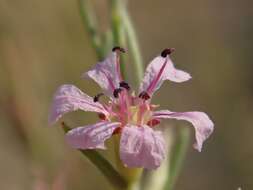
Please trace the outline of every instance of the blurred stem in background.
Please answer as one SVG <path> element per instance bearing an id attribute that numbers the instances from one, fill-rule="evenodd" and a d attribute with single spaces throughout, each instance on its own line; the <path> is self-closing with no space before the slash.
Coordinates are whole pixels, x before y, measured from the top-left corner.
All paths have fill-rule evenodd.
<path id="1" fill-rule="evenodd" d="M 96 53 L 97 58 L 101 61 L 104 57 L 105 56 L 103 51 L 101 37 L 98 33 L 97 22 L 96 18 L 92 9 L 90 5 L 89 1 L 85 0 L 79 0 L 78 3 L 79 1 L 80 14 L 82 19 L 85 26 L 85 28 L 90 36 L 92 46 Z"/>
<path id="2" fill-rule="evenodd" d="M 127 10 L 127 1 L 121 0 L 110 0 L 112 28 L 113 32 L 114 44 L 117 45 L 124 47 L 128 47 L 128 49 L 133 58 L 133 65 L 134 69 L 136 72 L 136 83 L 140 83 L 142 79 L 143 75 L 143 63 L 141 54 L 136 34 L 134 28 Z M 124 72 L 124 58 L 123 56 L 123 61 L 121 65 Z"/>
<path id="3" fill-rule="evenodd" d="M 111 20 L 111 25 L 113 37 L 113 42 L 114 46 L 119 46 L 125 48 L 127 47 L 126 40 L 126 33 L 122 18 L 122 14 L 121 14 L 126 5 L 126 2 L 119 0 L 111 0 L 109 1 L 110 6 Z M 121 71 L 124 78 L 127 78 L 125 66 L 126 60 L 125 56 L 121 55 L 120 59 L 121 61 Z"/>
<path id="4" fill-rule="evenodd" d="M 133 59 L 133 65 L 136 75 L 135 77 L 138 84 L 140 83 L 143 76 L 143 63 L 138 41 L 136 35 L 135 31 L 127 10 L 127 0 L 108 0 L 109 4 L 111 20 L 111 27 L 106 33 L 99 34 L 97 26 L 96 17 L 91 6 L 90 5 L 88 0 L 79 0 L 80 13 L 85 27 L 91 39 L 92 46 L 95 51 L 98 60 L 103 60 L 113 46 L 120 46 L 126 48 L 130 53 Z M 174 144 L 169 152 L 168 158 L 163 165 L 161 170 L 165 171 L 167 176 L 168 176 L 163 185 L 160 185 L 160 189 L 155 190 L 171 190 L 180 171 L 186 151 L 189 139 L 189 130 L 185 128 L 181 128 L 179 134 L 178 139 L 175 140 Z M 124 184 L 124 180 L 121 176 L 125 175 L 120 174 L 113 168 L 109 162 L 105 160 L 102 156 L 95 151 L 92 151 L 87 154 L 82 151 L 83 154 L 94 164 L 117 189 L 128 190 L 137 190 L 142 187 L 132 186 L 135 182 L 130 182 L 126 179 L 129 185 L 123 188 Z M 148 175 L 144 181 L 153 181 L 159 178 L 161 174 L 155 171 L 150 175 Z M 125 57 L 121 55 L 121 69 L 124 77 L 127 81 L 127 73 L 125 67 Z M 109 179 L 113 177 L 118 178 L 122 183 L 119 184 L 115 183 L 115 179 Z M 106 167 L 101 165 L 105 163 Z M 147 170 L 146 173 L 150 173 Z"/>
<path id="5" fill-rule="evenodd" d="M 129 50 L 133 58 L 134 68 L 134 69 L 136 72 L 136 82 L 139 84 L 141 81 L 143 77 L 144 69 L 144 67 L 140 50 L 137 38 L 133 25 L 129 16 L 126 8 L 121 12 L 125 28 L 126 28 L 127 42 L 128 42 Z"/>
<path id="6" fill-rule="evenodd" d="M 164 189 L 165 190 L 172 190 L 176 180 L 181 170 L 186 153 L 190 138 L 190 132 L 189 128 L 187 128 L 182 127 L 179 131 L 178 138 L 175 138 L 175 140 L 172 147 L 170 155 L 169 165 L 168 172 L 168 178 L 165 184 Z"/>
<path id="7" fill-rule="evenodd" d="M 90 37 L 92 46 L 95 51 L 98 60 L 103 60 L 107 54 L 112 48 L 112 46 L 120 46 L 125 48 L 128 47 L 129 51 L 133 58 L 133 65 L 136 71 L 136 81 L 138 84 L 141 80 L 143 75 L 143 64 L 139 46 L 135 31 L 133 25 L 127 11 L 126 5 L 127 7 L 126 1 L 118 0 L 110 0 L 109 5 L 110 3 L 111 23 L 111 29 L 104 33 L 99 34 L 97 24 L 97 20 L 93 10 L 90 4 L 89 0 L 78 0 L 79 4 L 80 14 L 84 25 Z M 121 56 L 121 63 L 122 61 L 121 67 L 123 74 L 126 78 L 125 63 L 125 56 Z"/>

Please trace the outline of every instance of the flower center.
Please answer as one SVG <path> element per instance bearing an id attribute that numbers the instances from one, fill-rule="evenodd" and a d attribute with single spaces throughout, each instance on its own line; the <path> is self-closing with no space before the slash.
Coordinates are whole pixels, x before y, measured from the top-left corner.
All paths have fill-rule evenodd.
<path id="1" fill-rule="evenodd" d="M 126 124 L 130 124 L 134 125 L 139 126 L 146 124 L 151 120 L 152 112 L 152 105 L 140 98 L 129 94 L 128 90 L 124 89 L 122 89 L 118 95 L 118 98 L 113 101 L 112 110 L 113 114 L 114 113 L 110 119 L 114 121 L 118 121 L 122 123 L 122 127 L 126 125 Z"/>

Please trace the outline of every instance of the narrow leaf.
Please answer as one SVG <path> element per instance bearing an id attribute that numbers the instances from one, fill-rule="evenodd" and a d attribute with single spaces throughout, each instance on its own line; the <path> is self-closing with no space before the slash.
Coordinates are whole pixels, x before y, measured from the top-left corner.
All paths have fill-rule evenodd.
<path id="1" fill-rule="evenodd" d="M 128 185 L 126 181 L 114 168 L 98 151 L 89 149 L 91 150 L 79 150 L 85 157 L 95 165 L 106 178 L 115 188 L 120 189 L 125 189 L 127 186 Z M 67 123 L 62 122 L 62 126 L 65 133 L 72 129 L 66 124 Z"/>

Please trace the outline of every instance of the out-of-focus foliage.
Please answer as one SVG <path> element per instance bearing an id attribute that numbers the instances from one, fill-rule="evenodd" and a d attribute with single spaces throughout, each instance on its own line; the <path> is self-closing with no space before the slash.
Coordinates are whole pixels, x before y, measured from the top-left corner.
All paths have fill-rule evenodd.
<path id="1" fill-rule="evenodd" d="M 176 111 L 199 110 L 207 112 L 212 118 L 215 123 L 215 132 L 204 146 L 203 152 L 199 153 L 190 148 L 181 174 L 176 185 L 177 190 L 186 189 L 190 190 L 201 189 L 235 189 L 240 186 L 244 189 L 253 189 L 253 164 L 252 166 L 253 150 L 252 125 L 253 121 L 252 58 L 252 34 L 253 30 L 252 21 L 253 14 L 252 9 L 253 3 L 246 0 L 241 1 L 215 0 L 173 1 L 160 0 L 154 1 L 148 0 L 129 1 L 129 8 L 137 30 L 146 63 L 165 47 L 175 47 L 176 51 L 172 57 L 178 67 L 190 72 L 194 78 L 189 82 L 182 84 L 166 83 L 153 101 L 159 103 Z M 110 189 L 109 185 L 95 168 L 76 151 L 72 150 L 65 144 L 63 133 L 59 126 L 48 128 L 47 119 L 48 111 L 54 91 L 60 85 L 64 83 L 71 83 L 77 85 L 90 95 L 94 95 L 100 90 L 94 83 L 80 79 L 80 75 L 94 64 L 96 60 L 87 35 L 82 25 L 76 1 L 59 0 L 53 1 L 46 0 L 42 1 L 34 0 L 14 1 L 0 0 L 0 7 L 0 164 L 0 189 L 17 190 L 37 189 L 50 186 L 58 190 L 63 186 L 67 189 Z M 73 126 L 84 125 L 95 121 L 96 116 L 92 114 L 79 112 L 68 115 L 66 121 Z M 108 15 L 106 1 L 96 1 L 94 3 L 99 14 L 101 30 L 105 30 L 109 22 L 105 19 Z M 176 124 L 175 128 L 179 125 L 188 125 L 181 122 Z"/>

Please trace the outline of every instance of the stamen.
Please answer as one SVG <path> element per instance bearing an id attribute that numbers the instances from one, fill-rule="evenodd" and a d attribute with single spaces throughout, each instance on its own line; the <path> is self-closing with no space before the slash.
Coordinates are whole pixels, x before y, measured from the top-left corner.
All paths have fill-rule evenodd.
<path id="1" fill-rule="evenodd" d="M 166 56 L 171 54 L 171 53 L 175 51 L 175 48 L 166 48 L 168 49 L 164 49 L 161 53 L 161 56 L 165 58 L 166 57 L 168 57 Z"/>
<path id="2" fill-rule="evenodd" d="M 120 88 L 116 88 L 113 93 L 114 97 L 117 98 L 119 97 L 119 93 L 124 89 Z"/>
<path id="3" fill-rule="evenodd" d="M 153 120 L 149 120 L 147 123 L 148 126 L 152 127 L 157 125 L 160 124 L 160 120 L 156 119 L 151 119 Z"/>
<path id="4" fill-rule="evenodd" d="M 122 127 L 120 127 L 116 128 L 113 132 L 113 136 L 115 134 L 120 134 L 122 130 Z"/>
<path id="5" fill-rule="evenodd" d="M 125 49 L 118 46 L 115 46 L 112 50 L 113 52 L 118 51 L 122 52 L 123 53 L 127 52 L 125 50 Z"/>
<path id="6" fill-rule="evenodd" d="M 139 98 L 141 98 L 145 100 L 146 100 L 150 99 L 150 95 L 145 91 L 144 91 L 139 94 Z"/>
<path id="7" fill-rule="evenodd" d="M 124 81 L 122 81 L 119 83 L 120 87 L 127 89 L 125 90 L 130 90 L 130 87 L 128 83 Z"/>
<path id="8" fill-rule="evenodd" d="M 167 64 L 168 59 L 167 56 L 168 55 L 172 53 L 172 52 L 176 50 L 173 48 L 168 48 L 164 50 L 163 50 L 161 54 L 162 57 L 166 59 L 165 60 L 158 73 L 156 77 L 155 75 L 155 77 L 151 82 L 147 89 L 147 92 L 150 93 L 153 91 L 158 82 L 161 77 L 164 70 Z"/>
<path id="9" fill-rule="evenodd" d="M 120 55 L 118 54 L 123 53 L 125 53 L 125 49 L 118 46 L 115 47 L 111 50 L 114 52 L 116 52 L 116 64 L 115 62 L 116 66 L 116 70 L 118 77 L 120 81 L 123 80 L 122 73 L 121 75 L 120 60 Z"/>
<path id="10" fill-rule="evenodd" d="M 104 93 L 100 93 L 96 95 L 93 100 L 94 102 L 98 102 L 100 97 L 104 95 Z"/>
<path id="11" fill-rule="evenodd" d="M 98 116 L 101 120 L 106 120 L 106 118 L 105 114 L 101 113 L 99 113 Z"/>

